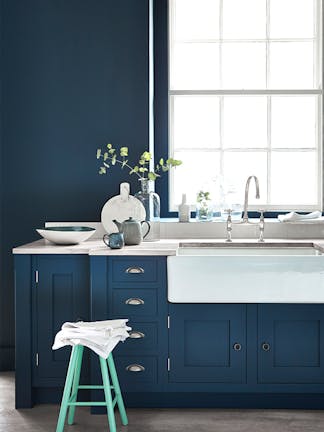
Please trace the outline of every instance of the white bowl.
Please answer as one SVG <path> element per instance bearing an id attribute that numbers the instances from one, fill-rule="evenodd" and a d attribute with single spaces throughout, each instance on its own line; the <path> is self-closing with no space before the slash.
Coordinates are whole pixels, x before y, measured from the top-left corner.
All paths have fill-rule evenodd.
<path id="1" fill-rule="evenodd" d="M 57 226 L 55 227 L 48 227 L 36 230 L 42 237 L 51 242 L 56 244 L 65 245 L 71 245 L 80 243 L 86 241 L 95 232 L 95 228 L 79 226 Z"/>

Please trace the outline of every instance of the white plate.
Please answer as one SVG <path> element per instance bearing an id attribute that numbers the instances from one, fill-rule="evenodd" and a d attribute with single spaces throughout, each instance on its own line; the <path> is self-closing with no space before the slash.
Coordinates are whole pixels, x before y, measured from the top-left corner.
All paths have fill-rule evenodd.
<path id="1" fill-rule="evenodd" d="M 120 195 L 115 196 L 108 200 L 102 208 L 101 217 L 102 224 L 107 233 L 118 232 L 117 228 L 113 221 L 115 218 L 118 222 L 122 222 L 132 216 L 135 220 L 141 221 L 145 220 L 146 214 L 145 208 L 139 200 L 133 196 L 129 195 L 130 191 L 130 187 L 129 183 L 120 183 Z"/>

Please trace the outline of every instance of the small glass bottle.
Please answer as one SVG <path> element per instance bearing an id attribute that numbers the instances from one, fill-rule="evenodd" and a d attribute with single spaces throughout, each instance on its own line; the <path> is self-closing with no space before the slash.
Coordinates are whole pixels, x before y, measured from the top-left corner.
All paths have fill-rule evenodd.
<path id="1" fill-rule="evenodd" d="M 178 207 L 179 222 L 189 222 L 190 220 L 190 207 L 186 202 L 186 194 L 182 194 L 182 201 L 180 205 Z"/>

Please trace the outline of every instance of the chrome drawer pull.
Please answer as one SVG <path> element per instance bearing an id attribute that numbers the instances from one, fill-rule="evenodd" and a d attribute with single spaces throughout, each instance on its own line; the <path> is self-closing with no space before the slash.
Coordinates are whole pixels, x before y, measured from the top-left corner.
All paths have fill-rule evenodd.
<path id="1" fill-rule="evenodd" d="M 143 366 L 139 364 L 131 364 L 126 367 L 126 370 L 129 372 L 141 372 L 145 371 L 145 370 L 144 366 Z"/>
<path id="2" fill-rule="evenodd" d="M 145 272 L 143 268 L 137 266 L 135 267 L 128 267 L 125 271 L 125 273 L 138 274 L 142 273 L 143 274 Z"/>
<path id="3" fill-rule="evenodd" d="M 243 346 L 239 343 L 234 343 L 233 348 L 235 351 L 241 351 L 242 347 Z"/>
<path id="4" fill-rule="evenodd" d="M 145 334 L 139 331 L 133 331 L 129 332 L 129 337 L 135 339 L 140 339 L 145 337 Z"/>
<path id="5" fill-rule="evenodd" d="M 140 298 L 130 298 L 125 301 L 125 304 L 130 305 L 143 305 L 145 301 Z"/>

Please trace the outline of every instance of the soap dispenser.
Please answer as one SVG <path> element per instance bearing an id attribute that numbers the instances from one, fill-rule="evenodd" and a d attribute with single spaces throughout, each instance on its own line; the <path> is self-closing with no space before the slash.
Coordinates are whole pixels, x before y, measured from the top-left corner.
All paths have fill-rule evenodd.
<path id="1" fill-rule="evenodd" d="M 190 207 L 186 202 L 186 194 L 182 194 L 182 201 L 180 205 L 178 206 L 179 222 L 189 222 L 190 218 Z"/>

